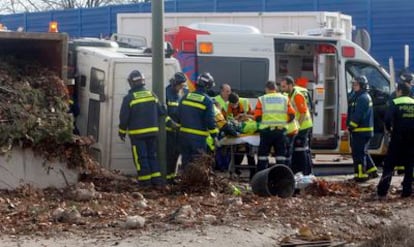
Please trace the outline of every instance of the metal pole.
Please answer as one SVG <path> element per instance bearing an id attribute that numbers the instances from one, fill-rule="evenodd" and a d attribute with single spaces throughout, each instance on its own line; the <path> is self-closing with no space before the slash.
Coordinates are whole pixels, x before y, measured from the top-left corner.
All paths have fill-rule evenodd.
<path id="1" fill-rule="evenodd" d="M 164 90 L 164 24 L 163 20 L 164 4 L 164 0 L 152 0 L 152 48 L 152 81 L 153 89 L 154 93 L 158 96 L 160 102 L 164 105 L 165 99 Z M 166 139 L 165 124 L 165 120 L 166 119 L 162 118 L 160 124 L 160 129 L 158 139 L 158 161 L 161 167 L 161 172 L 165 177 L 166 171 Z"/>

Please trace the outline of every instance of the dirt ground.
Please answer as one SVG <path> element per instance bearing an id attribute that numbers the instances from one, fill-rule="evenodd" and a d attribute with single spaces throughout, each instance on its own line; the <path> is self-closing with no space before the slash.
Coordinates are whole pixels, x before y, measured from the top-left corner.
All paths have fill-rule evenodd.
<path id="1" fill-rule="evenodd" d="M 166 193 L 147 191 L 139 191 L 129 179 L 85 178 L 80 186 L 66 190 L 37 190 L 30 187 L 24 187 L 15 191 L 1 191 L 0 196 L 1 246 L 66 246 L 70 247 L 91 246 L 149 246 L 279 246 L 284 243 L 303 241 L 326 241 L 347 243 L 347 246 L 355 246 L 381 234 L 382 228 L 400 225 L 413 229 L 414 225 L 414 197 L 400 200 L 398 193 L 402 177 L 394 177 L 390 195 L 385 201 L 374 200 L 371 196 L 379 179 L 371 180 L 363 185 L 345 182 L 349 177 L 320 178 L 310 187 L 294 197 L 286 199 L 275 197 L 266 198 L 254 196 L 241 182 L 222 180 L 236 186 L 241 192 L 236 194 L 231 190 L 212 188 L 205 192 L 184 193 L 177 190 Z M 142 216 L 146 223 L 130 224 L 130 216 Z M 69 211 L 68 216 L 58 214 Z M 79 194 L 89 190 L 93 193 Z"/>

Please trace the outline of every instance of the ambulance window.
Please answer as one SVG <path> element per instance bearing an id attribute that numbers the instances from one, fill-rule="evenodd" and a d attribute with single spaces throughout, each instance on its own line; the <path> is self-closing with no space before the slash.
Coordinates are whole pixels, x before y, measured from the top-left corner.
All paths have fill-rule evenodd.
<path id="1" fill-rule="evenodd" d="M 242 61 L 241 64 L 240 89 L 243 91 L 262 91 L 264 87 L 265 83 L 268 79 L 268 65 L 267 61 Z"/>
<path id="2" fill-rule="evenodd" d="M 347 88 L 348 94 L 352 89 L 352 78 L 362 75 L 366 76 L 368 80 L 370 90 L 373 91 L 388 94 L 390 94 L 390 85 L 388 79 L 382 74 L 378 68 L 372 65 L 356 62 L 349 62 L 346 64 L 347 78 Z"/>
<path id="3" fill-rule="evenodd" d="M 102 93 L 103 87 L 104 89 L 105 72 L 101 70 L 94 68 L 92 68 L 91 71 L 90 84 L 89 88 L 91 93 L 95 93 L 98 94 Z"/>

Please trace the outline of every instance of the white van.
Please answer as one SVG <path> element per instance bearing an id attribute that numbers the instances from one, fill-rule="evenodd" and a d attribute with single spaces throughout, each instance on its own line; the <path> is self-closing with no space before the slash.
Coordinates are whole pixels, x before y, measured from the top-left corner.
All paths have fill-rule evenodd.
<path id="1" fill-rule="evenodd" d="M 136 52 L 130 52 L 124 49 L 120 52 L 116 47 L 86 47 L 80 46 L 76 48 L 76 73 L 80 113 L 76 120 L 77 125 L 81 135 L 92 135 L 97 142 L 91 146 L 91 151 L 95 158 L 105 167 L 111 169 L 119 170 L 121 173 L 135 175 L 136 171 L 133 163 L 129 139 L 127 138 L 125 143 L 120 140 L 118 136 L 119 114 L 122 100 L 130 88 L 126 78 L 132 70 L 139 70 L 146 76 L 146 88 L 152 90 L 152 58 Z M 173 76 L 175 72 L 180 71 L 180 67 L 178 61 L 173 58 L 165 58 L 165 69 L 164 69 L 166 81 Z M 166 88 L 167 82 L 162 82 Z"/>

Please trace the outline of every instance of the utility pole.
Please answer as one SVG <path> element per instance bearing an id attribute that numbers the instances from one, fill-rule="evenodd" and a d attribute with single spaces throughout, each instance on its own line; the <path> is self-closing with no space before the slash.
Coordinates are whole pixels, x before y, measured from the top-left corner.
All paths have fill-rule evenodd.
<path id="1" fill-rule="evenodd" d="M 153 92 L 157 95 L 159 100 L 162 105 L 165 101 L 164 88 L 164 80 L 165 82 L 164 73 L 164 15 L 163 17 L 164 9 L 164 0 L 152 0 L 151 4 L 152 12 L 152 74 Z M 164 177 L 166 173 L 166 141 L 165 122 L 165 118 L 161 118 L 160 123 L 160 129 L 158 139 L 158 161 L 161 167 L 161 171 Z"/>

